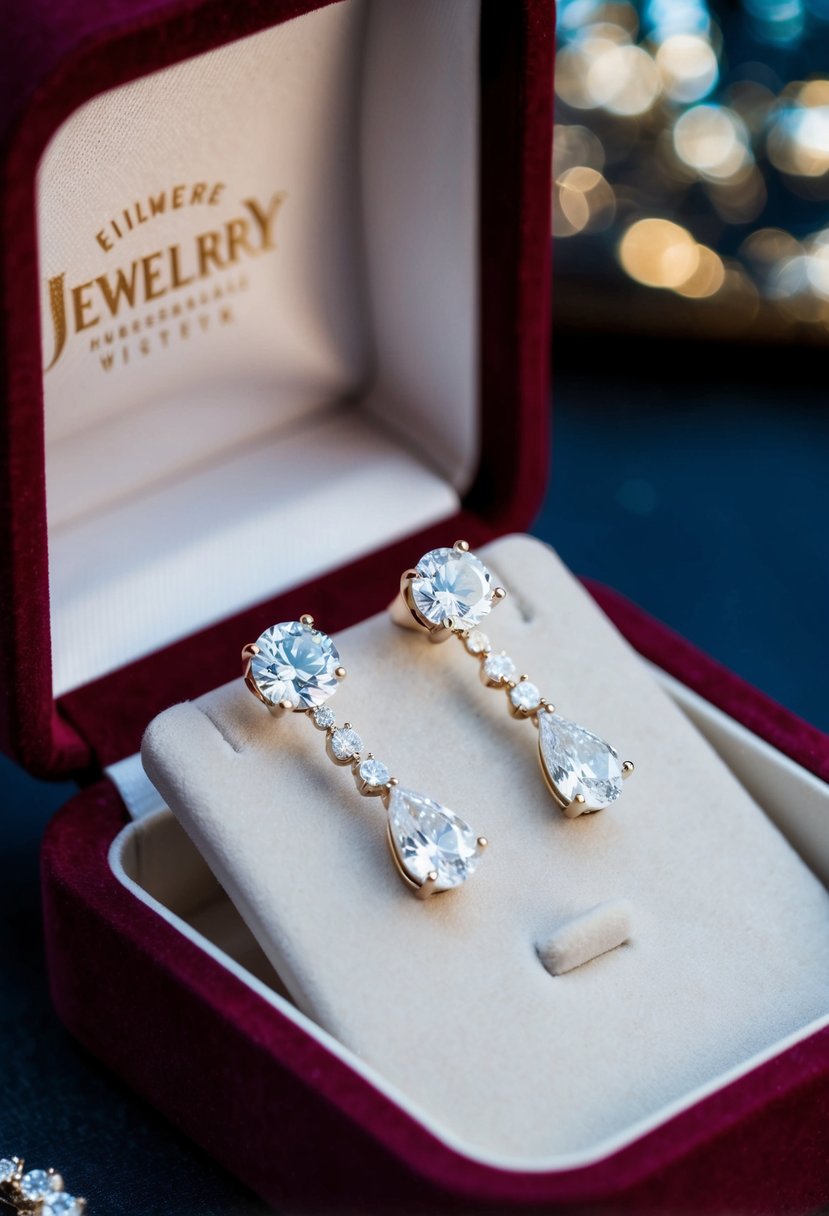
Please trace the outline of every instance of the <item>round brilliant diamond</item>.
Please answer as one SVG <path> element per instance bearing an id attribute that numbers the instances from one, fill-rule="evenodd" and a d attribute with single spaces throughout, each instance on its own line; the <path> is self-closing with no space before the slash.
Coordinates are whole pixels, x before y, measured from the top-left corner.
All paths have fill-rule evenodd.
<path id="1" fill-rule="evenodd" d="M 307 709 L 323 704 L 336 690 L 338 681 L 335 672 L 341 662 L 336 647 L 328 636 L 315 628 L 293 620 L 276 625 L 265 631 L 257 640 L 258 653 L 250 660 L 250 674 L 260 693 L 270 704 L 277 706 L 286 701 L 294 709 Z"/>
<path id="2" fill-rule="evenodd" d="M 372 756 L 362 761 L 359 767 L 359 776 L 367 785 L 376 788 L 384 787 L 390 779 L 390 772 L 386 765 Z"/>
<path id="3" fill-rule="evenodd" d="M 362 739 L 353 727 L 343 727 L 334 731 L 330 740 L 331 749 L 335 757 L 339 760 L 349 760 L 362 750 L 363 744 Z"/>
<path id="4" fill-rule="evenodd" d="M 541 699 L 540 692 L 536 685 L 528 680 L 521 680 L 511 689 L 509 694 L 510 700 L 514 707 L 528 713 L 538 709 Z"/>
<path id="5" fill-rule="evenodd" d="M 456 626 L 467 628 L 475 625 L 492 610 L 492 575 L 479 559 L 472 554 L 451 548 L 439 548 L 431 551 L 422 557 L 416 567 L 417 577 L 411 582 L 411 594 L 415 609 L 423 619 L 435 625 L 441 625 L 449 617 Z"/>
<path id="6" fill-rule="evenodd" d="M 487 679 L 496 684 L 505 683 L 513 677 L 516 670 L 514 662 L 504 652 L 497 654 L 489 654 L 483 665 L 483 672 Z"/>

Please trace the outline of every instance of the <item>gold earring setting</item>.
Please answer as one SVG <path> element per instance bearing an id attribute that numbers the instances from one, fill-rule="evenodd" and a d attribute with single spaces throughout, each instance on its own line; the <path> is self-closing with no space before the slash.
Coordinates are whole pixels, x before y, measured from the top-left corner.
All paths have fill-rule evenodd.
<path id="1" fill-rule="evenodd" d="M 350 768 L 360 795 L 379 798 L 387 810 L 387 839 L 396 868 L 407 887 L 420 899 L 460 885 L 471 877 L 487 843 L 462 818 L 430 797 L 402 787 L 386 766 L 370 752 L 364 755 L 362 738 L 348 721 L 338 726 L 333 710 L 326 703 L 347 674 L 332 639 L 317 628 L 308 614 L 299 620 L 275 625 L 242 650 L 245 683 L 251 692 L 274 714 L 302 711 L 325 736 L 326 754 L 335 765 Z"/>
<path id="2" fill-rule="evenodd" d="M 457 636 L 469 654 L 478 660 L 481 679 L 486 686 L 504 691 L 511 717 L 530 720 L 538 729 L 538 756 L 544 781 L 558 806 L 570 818 L 603 809 L 621 797 L 623 781 L 635 771 L 632 761 L 620 761 L 615 748 L 582 726 L 561 716 L 526 674 L 518 675 L 516 665 L 505 652 L 495 652 L 488 636 L 479 628 L 480 622 L 508 593 L 494 583 L 491 573 L 463 540 L 451 547 L 432 550 L 401 577 L 400 595 L 390 609 L 393 620 L 402 626 L 426 631 L 433 642 L 441 642 Z"/>
<path id="3" fill-rule="evenodd" d="M 24 1161 L 17 1157 L 0 1159 L 0 1209 L 25 1216 L 83 1216 L 86 1206 L 85 1199 L 75 1197 L 65 1190 L 62 1176 L 53 1169 L 36 1169 L 25 1172 Z"/>

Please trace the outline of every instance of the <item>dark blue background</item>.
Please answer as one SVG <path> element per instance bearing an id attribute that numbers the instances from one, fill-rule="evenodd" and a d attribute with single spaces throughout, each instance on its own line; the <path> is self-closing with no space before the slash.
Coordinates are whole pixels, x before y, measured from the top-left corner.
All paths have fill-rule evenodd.
<path id="1" fill-rule="evenodd" d="M 557 386 L 554 479 L 534 531 L 553 542 L 573 569 L 611 583 L 810 721 L 829 729 L 827 642 L 827 477 L 829 419 L 813 383 L 793 390 L 785 364 L 800 356 L 781 349 L 777 375 L 754 382 L 718 375 L 719 389 L 710 388 L 718 352 L 704 348 L 668 357 L 664 372 L 637 376 L 635 359 L 621 369 L 611 346 L 602 345 L 600 358 L 591 356 L 592 339 L 562 348 Z M 5 853 L 0 882 L 0 1154 L 15 1152 L 64 1170 L 69 1188 L 90 1198 L 90 1216 L 254 1214 L 263 1207 L 79 1050 L 58 1025 L 48 1003 L 40 941 L 37 851 L 45 823 L 73 789 L 39 784 L 5 761 L 0 761 Z"/>

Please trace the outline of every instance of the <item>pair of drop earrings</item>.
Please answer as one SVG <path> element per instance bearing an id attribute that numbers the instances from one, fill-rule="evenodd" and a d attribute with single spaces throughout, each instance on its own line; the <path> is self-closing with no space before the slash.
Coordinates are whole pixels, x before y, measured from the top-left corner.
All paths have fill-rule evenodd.
<path id="1" fill-rule="evenodd" d="M 363 741 L 350 723 L 337 724 L 333 710 L 326 703 L 346 674 L 333 641 L 308 616 L 273 626 L 241 651 L 247 688 L 272 711 L 304 712 L 326 737 L 326 753 L 335 764 L 352 769 L 359 794 L 380 797 L 388 813 L 387 832 L 392 857 L 403 882 L 421 899 L 463 884 L 473 873 L 487 843 L 461 817 L 431 798 L 401 786 L 384 763 L 369 752 L 363 757 Z M 462 540 L 450 548 L 433 549 L 401 577 L 400 593 L 389 611 L 396 624 L 426 632 L 433 643 L 456 637 L 479 663 L 482 683 L 506 693 L 509 712 L 515 719 L 529 719 L 538 729 L 540 768 L 551 796 L 569 818 L 603 809 L 621 796 L 623 780 L 635 770 L 631 761 L 621 762 L 615 749 L 583 727 L 560 716 L 525 674 L 516 679 L 516 666 L 504 652 L 496 653 L 478 624 L 507 593 L 494 584 L 491 573 Z"/>

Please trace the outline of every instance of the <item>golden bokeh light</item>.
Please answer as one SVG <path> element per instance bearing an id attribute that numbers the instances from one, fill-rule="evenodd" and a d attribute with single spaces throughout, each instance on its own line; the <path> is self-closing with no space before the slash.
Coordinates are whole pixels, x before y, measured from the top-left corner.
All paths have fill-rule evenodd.
<path id="1" fill-rule="evenodd" d="M 678 224 L 659 218 L 647 218 L 635 222 L 625 232 L 619 245 L 619 258 L 622 266 L 630 277 L 646 286 L 675 289 L 690 280 L 696 271 L 700 260 L 699 247 L 691 234 Z"/>
<path id="2" fill-rule="evenodd" d="M 588 26 L 581 37 L 559 51 L 556 60 L 556 93 L 571 108 L 587 110 L 600 109 L 621 117 L 633 117 L 643 114 L 653 106 L 661 91 L 659 70 L 649 53 L 644 48 L 631 44 L 629 31 L 621 25 L 604 22 Z"/>
<path id="3" fill-rule="evenodd" d="M 557 123 L 554 128 L 553 141 L 553 178 L 557 179 L 568 169 L 581 164 L 602 172 L 605 164 L 605 150 L 599 137 L 584 125 Z"/>
<path id="4" fill-rule="evenodd" d="M 668 36 L 656 51 L 656 63 L 664 92 L 672 100 L 684 103 L 699 101 L 708 94 L 717 82 L 719 72 L 716 54 L 709 40 L 699 34 L 687 33 L 679 33 Z"/>
<path id="5" fill-rule="evenodd" d="M 710 180 L 724 180 L 735 176 L 751 162 L 748 131 L 739 115 L 725 107 L 712 104 L 702 104 L 685 111 L 676 121 L 673 131 L 673 147 L 679 159 L 701 176 Z"/>
<path id="6" fill-rule="evenodd" d="M 811 80 L 798 89 L 798 100 L 794 105 L 788 102 L 779 108 L 772 123 L 767 142 L 767 151 L 770 160 L 781 172 L 795 176 L 816 178 L 829 172 L 829 80 Z M 804 97 L 811 99 L 808 105 L 804 103 Z"/>
<path id="7" fill-rule="evenodd" d="M 575 109 L 589 110 L 597 108 L 599 104 L 593 92 L 588 79 L 591 67 L 616 48 L 617 43 L 605 37 L 599 37 L 591 33 L 559 51 L 556 58 L 555 83 L 556 93 L 566 104 Z"/>
<path id="8" fill-rule="evenodd" d="M 739 250 L 740 258 L 754 267 L 761 275 L 785 259 L 795 257 L 802 252 L 802 245 L 793 235 L 777 227 L 765 227 L 752 232 L 743 242 Z"/>
<path id="9" fill-rule="evenodd" d="M 553 234 L 557 236 L 570 236 L 587 231 L 599 231 L 609 227 L 615 217 L 615 195 L 607 180 L 596 170 L 587 166 L 575 166 L 568 169 L 557 179 L 554 200 Z"/>
<path id="10" fill-rule="evenodd" d="M 801 105 L 808 108 L 829 106 L 829 80 L 821 78 L 814 78 L 802 83 L 797 91 L 797 96 Z"/>
<path id="11" fill-rule="evenodd" d="M 616 45 L 591 61 L 586 80 L 586 87 L 594 99 L 594 104 L 616 115 L 630 117 L 642 114 L 651 108 L 659 95 L 661 87 L 658 69 L 650 55 L 643 48 L 632 45 Z"/>
<path id="12" fill-rule="evenodd" d="M 705 245 L 697 245 L 698 260 L 696 268 L 686 280 L 675 287 L 676 291 L 684 297 L 692 299 L 705 299 L 717 294 L 725 282 L 725 267 L 721 258 L 715 251 Z"/>
<path id="13" fill-rule="evenodd" d="M 808 259 L 807 272 L 809 283 L 813 291 L 825 300 L 829 300 L 829 231 L 825 230 L 817 234 L 810 243 Z"/>

